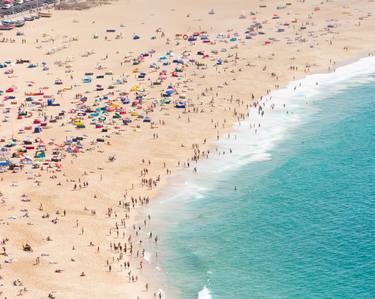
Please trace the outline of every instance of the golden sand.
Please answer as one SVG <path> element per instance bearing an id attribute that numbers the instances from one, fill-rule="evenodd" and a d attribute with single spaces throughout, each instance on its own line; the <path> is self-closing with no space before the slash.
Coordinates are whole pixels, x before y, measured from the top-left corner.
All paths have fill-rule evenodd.
<path id="1" fill-rule="evenodd" d="M 154 256 L 157 247 L 151 220 L 140 218 L 139 212 L 179 169 L 196 159 L 204 158 L 213 141 L 232 129 L 234 124 L 245 117 L 252 104 L 272 90 L 283 87 L 290 81 L 315 72 L 333 71 L 338 65 L 367 55 L 375 51 L 375 2 L 366 0 L 304 1 L 256 1 L 197 1 L 179 2 L 168 0 L 149 1 L 141 0 L 121 1 L 84 11 L 52 11 L 52 18 L 36 20 L 19 29 L 25 35 L 16 37 L 16 30 L 0 32 L 0 61 L 23 59 L 39 65 L 35 68 L 27 68 L 28 63 L 10 65 L 14 73 L 5 75 L 6 69 L 0 69 L 0 90 L 13 86 L 15 92 L 0 96 L 15 95 L 17 103 L 11 104 L 12 99 L 4 101 L 0 117 L 2 121 L 8 116 L 7 122 L 0 122 L 1 148 L 13 137 L 19 142 L 28 137 L 32 140 L 39 137 L 46 143 L 49 156 L 56 144 L 62 144 L 67 137 L 84 135 L 83 148 L 76 156 L 62 150 L 61 169 L 46 164 L 37 170 L 26 165 L 23 170 L 1 172 L 0 235 L 3 243 L 0 258 L 0 298 L 15 298 L 19 295 L 25 298 L 113 298 L 158 298 L 160 286 L 157 271 L 141 256 L 145 244 L 151 249 Z M 113 100 L 125 91 L 133 101 L 136 93 L 130 89 L 136 85 L 144 89 L 144 102 L 136 113 L 150 116 L 152 123 L 146 123 L 127 112 L 133 123 L 117 128 L 114 122 L 106 120 L 107 133 L 93 127 L 87 117 L 82 121 L 86 127 L 78 130 L 72 123 L 73 112 L 83 95 L 88 96 L 87 105 L 95 108 L 103 105 L 94 106 L 96 97 L 107 95 Z M 60 107 L 25 106 L 33 117 L 17 119 L 18 106 L 25 103 L 25 93 L 39 91 L 52 96 Z M 40 135 L 29 132 L 19 133 L 19 129 L 32 125 L 35 118 L 56 115 L 63 110 L 67 112 L 57 123 L 49 123 Z M 162 98 L 161 93 L 171 82 L 179 93 L 171 98 L 189 102 L 186 109 L 175 108 L 173 103 L 163 106 L 152 102 Z M 177 77 L 171 76 L 176 64 L 162 66 L 163 60 L 158 59 L 170 50 L 175 54 L 165 60 L 170 62 L 184 53 L 187 60 L 194 59 Z M 193 43 L 184 40 L 184 34 L 190 35 L 195 31 L 208 33 L 210 42 L 204 43 L 199 39 Z M 257 22 L 261 25 L 250 40 L 245 38 L 247 28 Z M 133 59 L 151 50 L 155 50 L 138 65 L 133 65 Z M 152 86 L 163 69 L 167 70 L 163 84 Z M 82 83 L 85 73 L 93 72 L 92 84 Z M 177 298 L 176 294 L 163 293 L 160 298 Z M 138 79 L 139 71 L 147 73 L 144 80 Z M 127 83 L 114 85 L 117 79 L 126 79 Z M 30 244 L 31 251 L 24 251 L 24 244 Z M 96 91 L 96 84 L 100 84 L 105 90 Z M 43 72 L 42 61 L 50 68 Z M 93 142 L 102 136 L 106 142 Z M 95 76 L 107 73 L 102 80 Z M 149 67 L 154 62 L 160 69 Z M 143 271 L 152 272 L 153 279 Z M 62 81 L 61 85 L 54 84 L 57 79 Z M 133 35 L 139 35 L 140 39 L 134 40 Z M 112 83 L 115 89 L 106 89 Z"/>

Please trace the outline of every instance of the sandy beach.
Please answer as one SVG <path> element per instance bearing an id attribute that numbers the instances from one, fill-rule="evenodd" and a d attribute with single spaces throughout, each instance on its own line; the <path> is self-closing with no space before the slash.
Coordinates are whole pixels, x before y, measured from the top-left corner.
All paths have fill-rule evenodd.
<path id="1" fill-rule="evenodd" d="M 152 226 L 152 215 L 141 217 L 143 209 L 182 167 L 199 173 L 199 160 L 208 158 L 215 149 L 212 143 L 231 131 L 235 123 L 247 118 L 250 107 L 256 106 L 262 115 L 262 97 L 294 80 L 318 72 L 333 72 L 338 66 L 375 53 L 375 2 L 370 0 L 344 1 L 199 1 L 178 4 L 174 1 L 120 0 L 111 4 L 80 11 L 65 11 L 51 10 L 52 16 L 27 22 L 25 26 L 8 31 L 0 31 L 0 171 L 0 254 L 0 298 L 161 298 L 174 298 L 178 296 L 161 290 L 159 272 L 148 263 L 147 256 L 157 257 L 159 238 Z"/>

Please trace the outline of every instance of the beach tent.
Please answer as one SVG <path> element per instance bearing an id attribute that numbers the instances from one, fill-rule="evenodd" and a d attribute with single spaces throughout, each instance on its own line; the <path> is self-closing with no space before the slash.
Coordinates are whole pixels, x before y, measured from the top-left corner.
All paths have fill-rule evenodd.
<path id="1" fill-rule="evenodd" d="M 174 94 L 176 91 L 172 89 L 169 89 L 165 91 L 162 95 L 164 97 L 168 97 Z"/>
<path id="2" fill-rule="evenodd" d="M 0 167 L 7 167 L 11 165 L 12 164 L 8 161 L 0 161 Z"/>
<path id="3" fill-rule="evenodd" d="M 34 133 L 40 133 L 42 131 L 41 127 L 35 127 L 34 129 Z"/>
<path id="4" fill-rule="evenodd" d="M 177 102 L 175 106 L 177 108 L 185 108 L 186 107 L 186 103 L 184 102 Z"/>
<path id="5" fill-rule="evenodd" d="M 92 81 L 91 77 L 86 76 L 86 77 L 83 78 L 83 83 L 91 83 Z"/>
<path id="6" fill-rule="evenodd" d="M 41 151 L 39 151 L 35 153 L 35 158 L 42 159 L 46 157 L 45 152 Z"/>

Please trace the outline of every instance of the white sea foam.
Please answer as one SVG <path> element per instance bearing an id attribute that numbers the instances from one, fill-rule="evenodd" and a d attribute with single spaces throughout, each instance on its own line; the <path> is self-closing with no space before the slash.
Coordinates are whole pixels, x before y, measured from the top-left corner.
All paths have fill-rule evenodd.
<path id="1" fill-rule="evenodd" d="M 150 263 L 151 261 L 151 253 L 146 251 L 144 253 L 144 259 L 148 262 Z"/>
<path id="2" fill-rule="evenodd" d="M 198 297 L 196 298 L 201 299 L 212 299 L 212 296 L 210 291 L 205 285 L 204 287 L 200 292 L 199 290 Z"/>

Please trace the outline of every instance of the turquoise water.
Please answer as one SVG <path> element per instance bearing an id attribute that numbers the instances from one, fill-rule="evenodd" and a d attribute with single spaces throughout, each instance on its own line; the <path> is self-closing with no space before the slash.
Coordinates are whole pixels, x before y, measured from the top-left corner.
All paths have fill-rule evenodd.
<path id="1" fill-rule="evenodd" d="M 212 298 L 217 299 L 252 298 L 375 298 L 375 68 L 373 73 L 356 73 L 351 77 L 339 79 L 340 74 L 328 75 L 332 80 L 319 87 L 319 92 L 303 90 L 294 98 L 289 98 L 287 106 L 269 117 L 286 129 L 278 131 L 282 138 L 273 139 L 273 145 L 249 158 L 245 148 L 253 149 L 247 144 L 238 147 L 240 157 L 230 158 L 223 163 L 229 168 L 223 172 L 214 171 L 218 163 L 207 162 L 207 172 L 187 182 L 180 178 L 174 184 L 176 190 L 187 189 L 171 199 L 173 191 L 166 192 L 161 198 L 162 209 L 158 204 L 152 208 L 159 225 L 161 239 L 159 265 L 165 273 L 165 288 L 176 289 L 181 298 Z M 239 132 L 239 138 L 246 138 L 244 133 Z M 185 179 L 192 175 L 188 170 Z"/>

